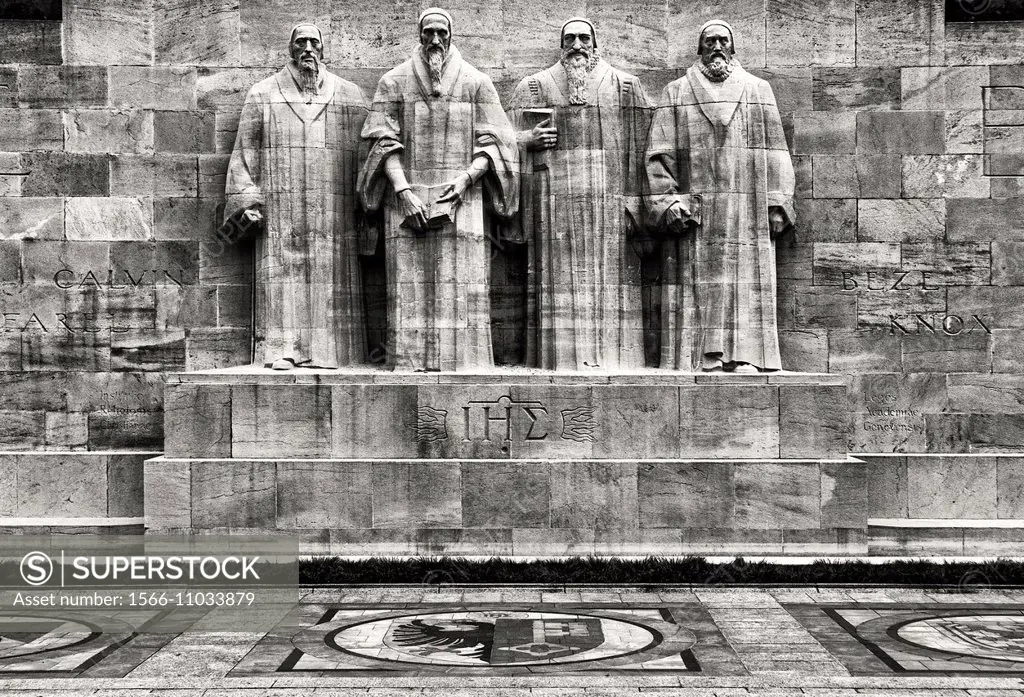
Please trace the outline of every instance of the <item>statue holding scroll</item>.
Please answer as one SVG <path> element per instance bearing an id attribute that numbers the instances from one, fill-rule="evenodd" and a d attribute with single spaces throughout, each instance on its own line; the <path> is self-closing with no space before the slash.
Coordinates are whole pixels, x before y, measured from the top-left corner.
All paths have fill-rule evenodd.
<path id="1" fill-rule="evenodd" d="M 523 240 L 531 244 L 528 302 L 528 364 L 559 370 L 644 368 L 640 259 L 634 245 L 643 228 L 640 191 L 644 169 L 643 152 L 652 107 L 638 79 L 612 67 L 599 56 L 596 32 L 589 19 L 572 18 L 561 29 L 561 60 L 550 68 L 521 80 L 512 99 L 511 112 L 522 150 L 522 201 L 520 219 Z"/>
<path id="2" fill-rule="evenodd" d="M 666 86 L 653 121 L 647 154 L 651 223 L 664 233 L 664 251 L 661 367 L 685 370 L 752 372 L 780 369 L 776 301 L 775 238 L 793 223 L 794 172 L 775 98 L 768 83 L 746 72 L 735 59 L 733 30 L 727 22 L 715 20 L 701 27 L 698 60 L 683 77 Z"/>
<path id="3" fill-rule="evenodd" d="M 360 217 L 355 186 L 359 163 L 360 134 L 368 109 L 360 88 L 323 68 L 323 36 L 313 24 L 299 24 L 291 31 L 290 61 L 282 70 L 252 87 L 245 100 L 226 179 L 226 222 L 236 230 L 259 231 L 256 235 L 254 346 L 254 363 L 284 370 L 295 366 L 334 367 L 365 362 L 367 347 L 362 288 L 357 253 L 357 221 Z"/>
<path id="4" fill-rule="evenodd" d="M 431 8 L 419 17 L 420 45 L 410 59 L 381 77 L 363 133 L 371 149 L 360 176 L 359 192 L 368 211 L 384 210 L 384 241 L 388 294 L 388 364 L 395 368 L 425 370 L 461 370 L 489 368 L 493 365 L 489 301 L 490 243 L 485 233 L 485 217 L 489 212 L 508 218 L 518 207 L 518 155 L 515 136 L 490 79 L 463 60 L 452 40 L 452 17 L 443 9 Z M 376 239 L 367 242 L 366 250 L 375 247 Z"/>

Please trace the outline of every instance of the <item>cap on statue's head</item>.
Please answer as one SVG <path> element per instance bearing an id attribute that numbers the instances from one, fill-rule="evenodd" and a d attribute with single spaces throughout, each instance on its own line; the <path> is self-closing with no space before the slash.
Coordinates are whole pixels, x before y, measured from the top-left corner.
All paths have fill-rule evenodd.
<path id="1" fill-rule="evenodd" d="M 299 30 L 304 27 L 309 27 L 316 30 L 321 44 L 323 43 L 323 37 L 322 32 L 317 25 L 311 22 L 300 22 L 293 27 L 290 35 L 289 44 L 295 41 L 295 39 Z"/>
<path id="2" fill-rule="evenodd" d="M 419 29 L 422 30 L 425 19 L 429 16 L 436 15 L 443 17 L 446 21 L 448 25 L 449 34 L 453 33 L 452 32 L 453 23 L 451 15 L 444 9 L 437 7 L 432 7 L 425 10 L 420 14 L 418 22 Z"/>
<path id="3" fill-rule="evenodd" d="M 587 18 L 576 16 L 578 17 L 573 17 L 565 21 L 562 25 L 559 39 L 560 44 L 564 36 L 566 27 L 573 22 L 582 22 L 587 24 L 591 29 L 592 44 L 596 49 L 597 43 L 596 30 L 592 22 Z"/>
<path id="4" fill-rule="evenodd" d="M 702 39 L 705 32 L 709 27 L 716 26 L 720 26 L 726 29 L 729 34 L 730 42 L 732 45 L 732 53 L 735 53 L 736 49 L 736 44 L 733 29 L 729 23 L 723 20 L 713 19 L 703 24 L 698 35 L 698 54 L 702 54 Z"/>

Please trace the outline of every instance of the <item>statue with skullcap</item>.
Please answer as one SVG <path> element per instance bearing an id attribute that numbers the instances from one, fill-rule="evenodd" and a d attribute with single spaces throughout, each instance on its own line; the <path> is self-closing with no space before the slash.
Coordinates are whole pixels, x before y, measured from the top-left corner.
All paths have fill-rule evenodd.
<path id="1" fill-rule="evenodd" d="M 701 27 L 697 60 L 684 76 L 666 86 L 653 120 L 647 153 L 650 223 L 663 233 L 663 269 L 661 366 L 674 369 L 751 373 L 781 369 L 777 324 L 775 238 L 794 222 L 794 172 L 774 94 L 769 84 L 745 71 L 736 60 L 733 30 L 728 23 L 716 19 Z"/>
<path id="2" fill-rule="evenodd" d="M 644 168 L 643 153 L 652 107 L 638 78 L 610 66 L 599 54 L 597 33 L 591 21 L 577 17 L 564 22 L 559 36 L 561 57 L 554 66 L 523 79 L 514 92 L 510 111 L 521 145 L 522 183 L 520 226 L 522 237 L 530 246 L 529 267 L 527 359 L 534 366 L 555 370 L 632 369 L 645 367 L 640 252 L 651 246 L 644 241 L 641 190 Z"/>
<path id="3" fill-rule="evenodd" d="M 419 44 L 410 59 L 385 74 L 379 82 L 363 133 L 371 151 L 360 175 L 359 193 L 369 211 L 383 210 L 385 267 L 387 281 L 388 365 L 396 369 L 453 371 L 491 368 L 493 364 L 489 298 L 490 248 L 487 216 L 511 217 L 518 207 L 518 153 L 515 136 L 490 79 L 463 59 L 453 42 L 454 29 L 451 16 L 439 7 L 423 11 L 418 22 Z"/>
<path id="4" fill-rule="evenodd" d="M 296 367 L 335 367 L 362 363 L 366 360 L 367 343 L 358 253 L 360 213 L 355 185 L 360 161 L 361 131 L 369 108 L 359 87 L 327 71 L 323 64 L 324 49 L 322 32 L 314 25 L 306 23 L 293 28 L 289 44 L 290 60 L 281 71 L 250 88 L 245 100 L 226 179 L 226 219 L 236 229 L 255 234 L 254 363 L 280 369 Z"/>

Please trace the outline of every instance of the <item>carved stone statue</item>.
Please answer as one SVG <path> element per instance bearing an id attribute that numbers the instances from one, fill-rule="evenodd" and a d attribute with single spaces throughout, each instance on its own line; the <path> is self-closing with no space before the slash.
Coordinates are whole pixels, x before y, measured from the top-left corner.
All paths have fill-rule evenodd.
<path id="1" fill-rule="evenodd" d="M 647 155 L 651 222 L 665 233 L 661 367 L 687 370 L 752 372 L 781 369 L 777 332 L 775 238 L 795 221 L 793 206 L 794 172 L 775 99 L 768 83 L 746 72 L 735 58 L 733 31 L 728 23 L 716 19 L 701 27 L 698 60 L 683 77 L 666 86 L 653 121 Z"/>
<path id="2" fill-rule="evenodd" d="M 613 68 L 599 56 L 596 31 L 589 20 L 573 17 L 561 27 L 561 61 L 521 81 L 514 93 L 511 112 L 523 152 L 521 223 L 523 238 L 531 243 L 530 268 L 528 362 L 544 369 L 643 368 L 644 362 L 640 260 L 632 244 L 642 226 L 640 187 L 643 175 L 643 151 L 652 107 L 638 79 Z"/>
<path id="3" fill-rule="evenodd" d="M 323 36 L 314 24 L 299 24 L 291 31 L 289 63 L 276 74 L 254 85 L 246 97 L 226 180 L 226 217 L 238 229 L 264 228 L 256 238 L 254 361 L 280 370 L 296 366 L 333 367 L 364 362 L 367 352 L 363 300 L 357 250 L 357 201 L 355 185 L 359 163 L 360 134 L 369 108 L 359 87 L 327 71 L 323 65 Z"/>
<path id="4" fill-rule="evenodd" d="M 446 11 L 431 7 L 419 19 L 420 45 L 409 60 L 382 76 L 362 135 L 372 146 L 359 180 L 359 193 L 368 211 L 385 209 L 384 240 L 388 294 L 388 365 L 401 369 L 458 370 L 492 367 L 489 288 L 489 241 L 485 234 L 485 201 L 500 217 L 512 216 L 518 207 L 518 152 L 513 131 L 490 79 L 463 60 L 452 42 L 452 19 Z"/>

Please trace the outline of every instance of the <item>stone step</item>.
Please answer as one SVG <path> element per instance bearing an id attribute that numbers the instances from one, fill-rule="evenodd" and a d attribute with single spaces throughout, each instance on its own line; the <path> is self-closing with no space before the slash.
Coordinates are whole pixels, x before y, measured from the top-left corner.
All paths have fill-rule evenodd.
<path id="1" fill-rule="evenodd" d="M 341 554 L 590 554 L 781 553 L 866 554 L 867 501 L 866 467 L 858 459 L 826 460 L 521 460 L 189 459 L 158 457 L 145 462 L 146 525 L 149 532 L 297 533 L 311 550 Z"/>

